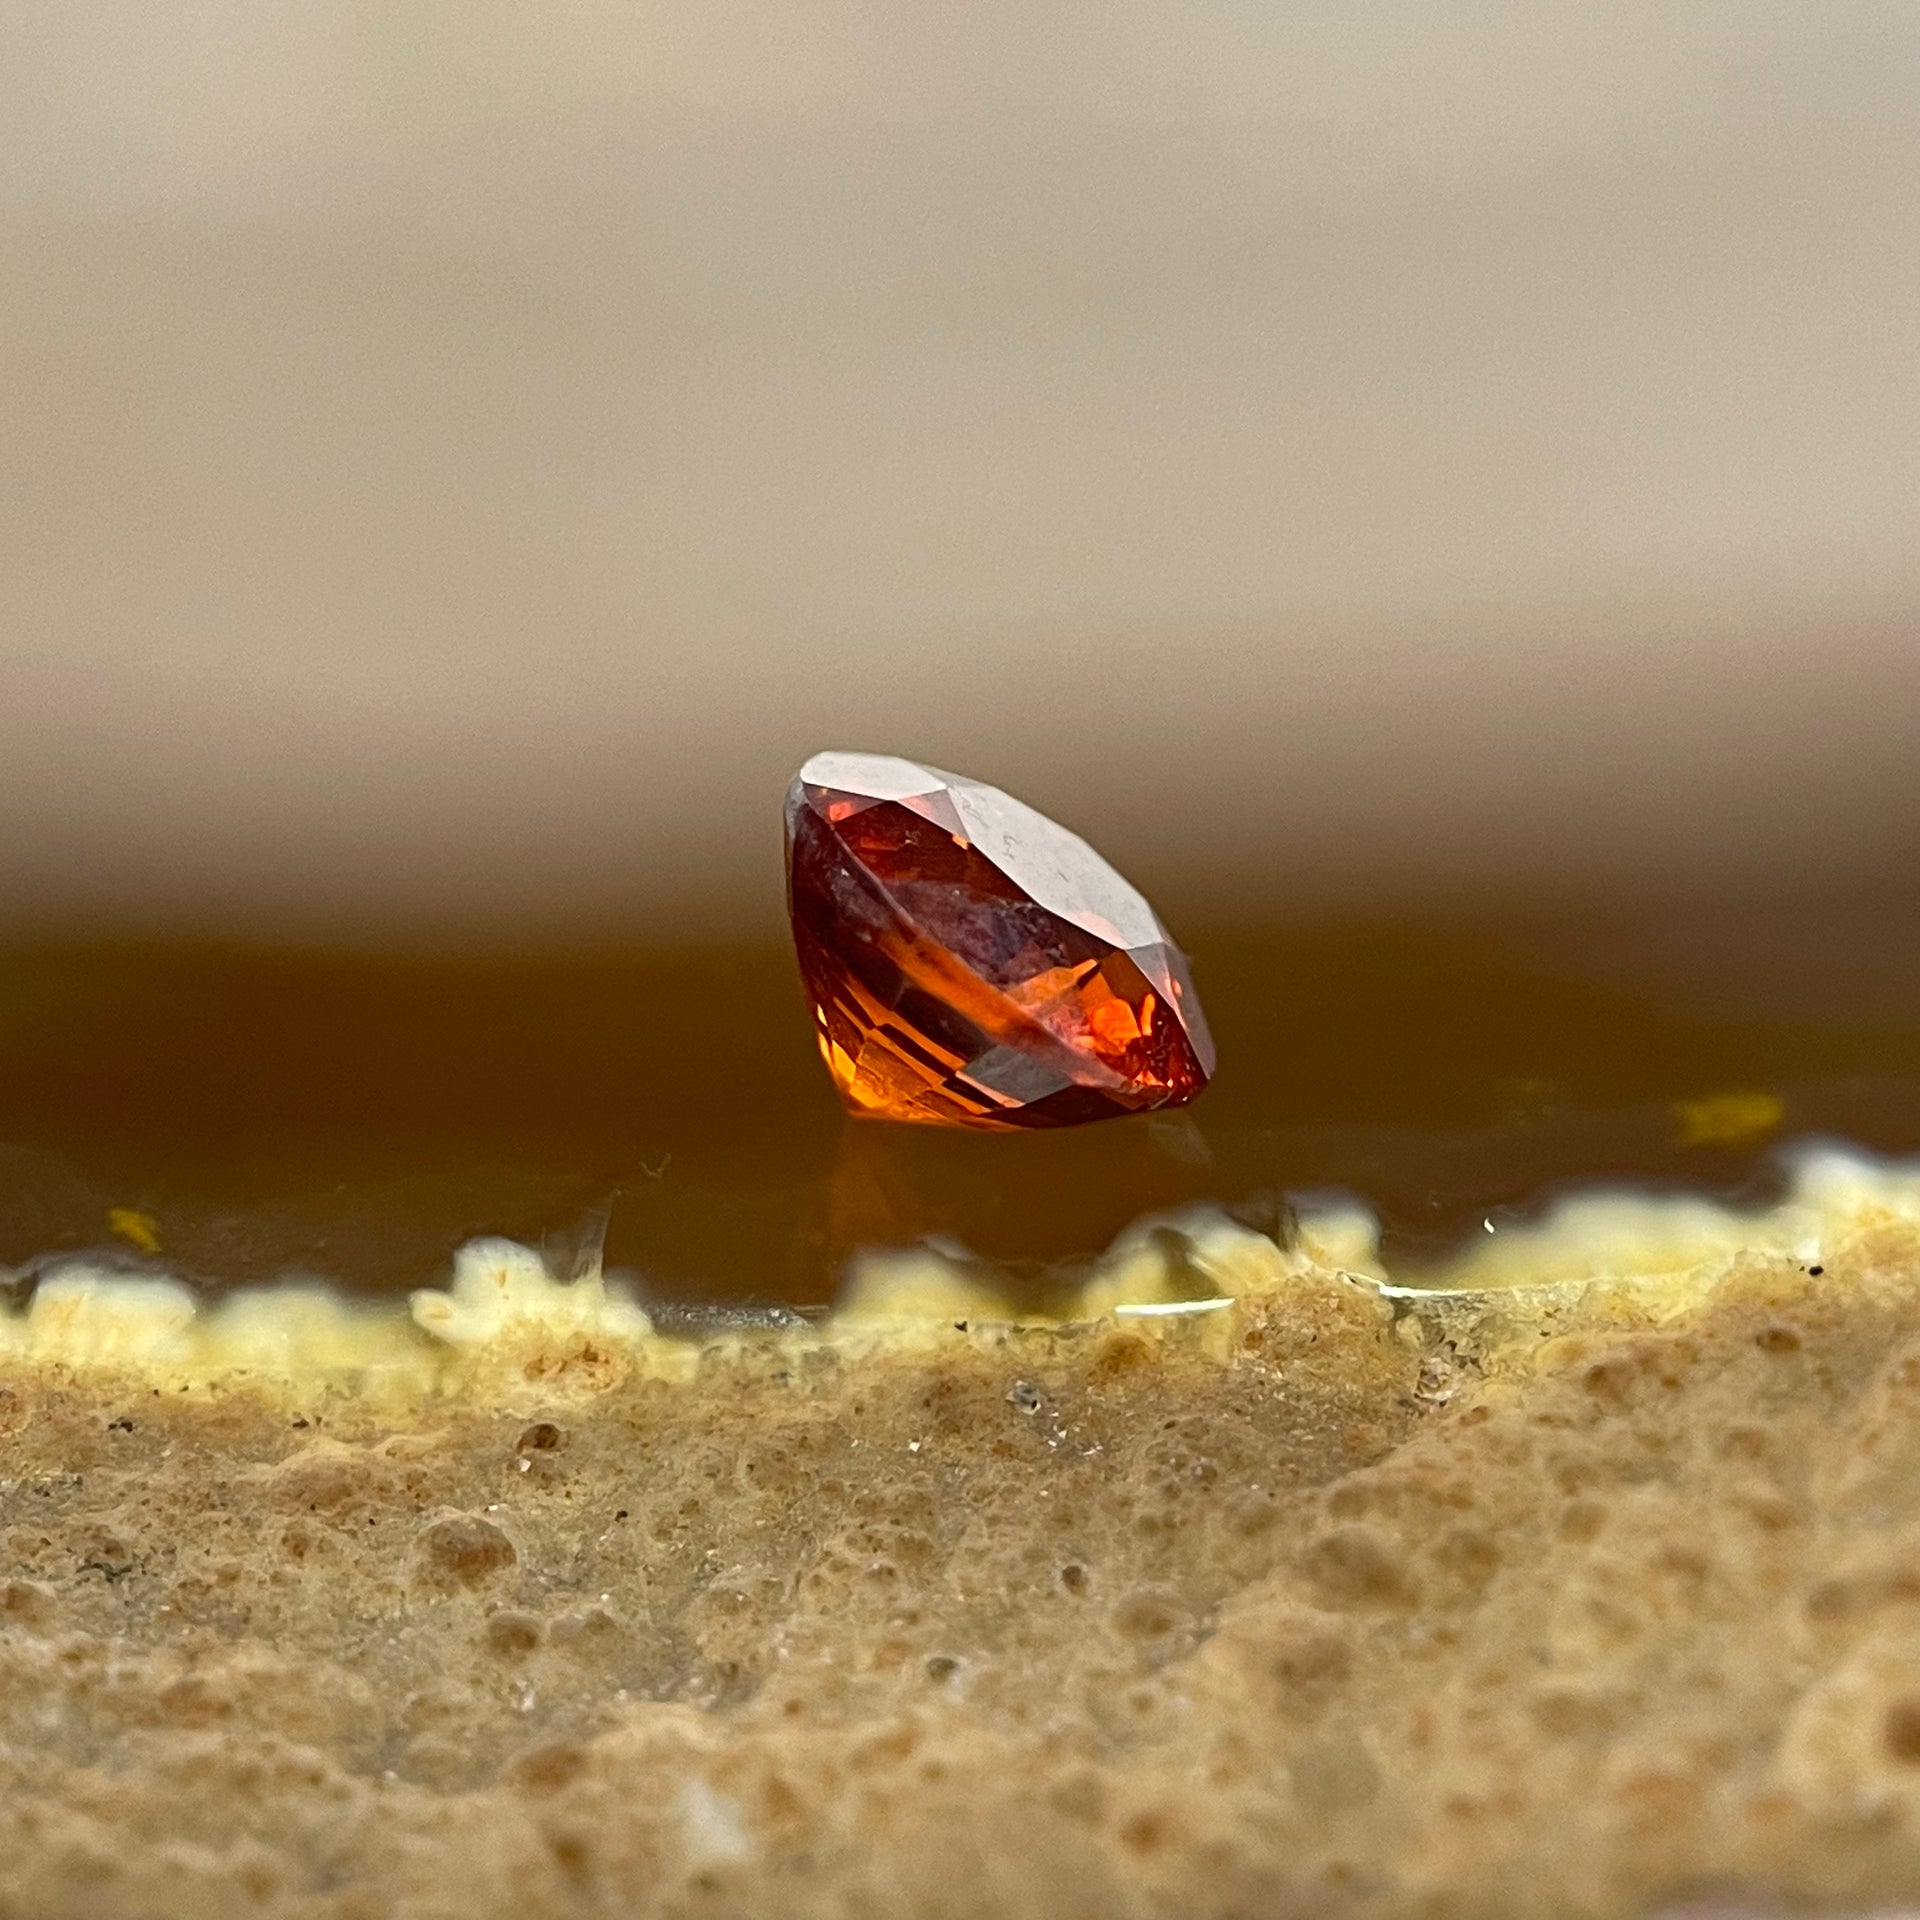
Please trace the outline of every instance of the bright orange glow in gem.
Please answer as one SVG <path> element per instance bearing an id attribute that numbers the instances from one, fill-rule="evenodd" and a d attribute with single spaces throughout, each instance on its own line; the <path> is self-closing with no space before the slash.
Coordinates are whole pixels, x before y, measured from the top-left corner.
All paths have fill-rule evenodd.
<path id="1" fill-rule="evenodd" d="M 813 1005 L 822 1054 L 847 1106 L 856 1113 L 903 1121 L 996 1129 L 1059 1126 L 1191 1102 L 1213 1072 L 1213 1049 L 1182 957 L 1142 897 L 1080 839 L 1001 791 L 901 759 L 835 752 L 814 757 L 793 784 L 786 805 L 790 907 L 801 972 Z"/>

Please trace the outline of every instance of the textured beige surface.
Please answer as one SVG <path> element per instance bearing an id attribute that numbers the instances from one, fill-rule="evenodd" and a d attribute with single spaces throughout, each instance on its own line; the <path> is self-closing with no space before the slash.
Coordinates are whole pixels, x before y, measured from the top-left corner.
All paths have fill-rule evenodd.
<path id="1" fill-rule="evenodd" d="M 296 1386 L 263 1365 L 209 1379 L 67 1332 L 12 1351 L 0 1389 L 0 1915 L 1372 1915 L 1623 1914 L 1735 1887 L 1812 1902 L 1893 1903 L 1920 1883 L 1920 1233 L 1888 1211 L 1862 1215 L 1814 1261 L 1761 1253 L 1666 1279 L 1420 1305 L 1315 1267 L 1207 1313 L 1011 1331 L 932 1321 L 749 1341 L 666 1367 L 615 1313 L 517 1328 L 466 1299 L 436 1310 L 458 1363 L 434 1378 L 370 1372 L 343 1347 Z"/>

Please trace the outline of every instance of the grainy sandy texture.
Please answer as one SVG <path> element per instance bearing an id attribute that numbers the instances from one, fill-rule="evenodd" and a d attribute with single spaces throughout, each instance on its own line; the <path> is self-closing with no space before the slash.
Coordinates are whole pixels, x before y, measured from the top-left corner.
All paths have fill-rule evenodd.
<path id="1" fill-rule="evenodd" d="M 1816 1262 L 1759 1254 L 1666 1284 L 1418 1306 L 1320 1269 L 1190 1319 L 738 1341 L 670 1371 L 590 1326 L 492 1342 L 471 1374 L 393 1388 L 348 1365 L 296 1386 L 262 1368 L 197 1381 L 98 1353 L 86 1365 L 15 1351 L 0 1384 L 0 1916 L 188 1916 L 797 1915 L 904 1916 L 1614 1915 L 1732 1887 L 1814 1904 L 1887 1903 L 1920 1892 L 1920 1232 L 1891 1216 L 1857 1225 Z"/>

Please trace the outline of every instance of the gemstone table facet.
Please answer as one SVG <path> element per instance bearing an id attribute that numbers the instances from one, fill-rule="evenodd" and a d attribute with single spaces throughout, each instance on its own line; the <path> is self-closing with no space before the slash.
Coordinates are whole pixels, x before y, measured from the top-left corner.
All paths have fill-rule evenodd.
<path id="1" fill-rule="evenodd" d="M 853 1113 L 909 1122 L 993 1129 L 1055 1127 L 1189 1103 L 1212 1075 L 1214 1052 L 1183 957 L 1142 897 L 1080 838 L 1000 790 L 900 758 L 833 751 L 808 760 L 786 798 L 789 903 L 798 956 L 828 1070 Z"/>

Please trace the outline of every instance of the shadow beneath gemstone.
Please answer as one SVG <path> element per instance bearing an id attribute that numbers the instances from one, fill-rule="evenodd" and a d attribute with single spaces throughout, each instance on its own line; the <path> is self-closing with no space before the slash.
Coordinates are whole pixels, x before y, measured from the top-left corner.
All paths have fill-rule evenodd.
<path id="1" fill-rule="evenodd" d="M 1218 1171 L 1204 1131 L 1190 1114 L 1149 1115 L 1117 1119 L 1077 1130 L 986 1133 L 850 1121 L 844 1126 L 833 1170 L 826 1242 L 841 1270 L 861 1252 L 921 1243 L 989 1264 L 1003 1283 L 1025 1291 L 1067 1283 L 1142 1216 L 1219 1202 Z"/>

